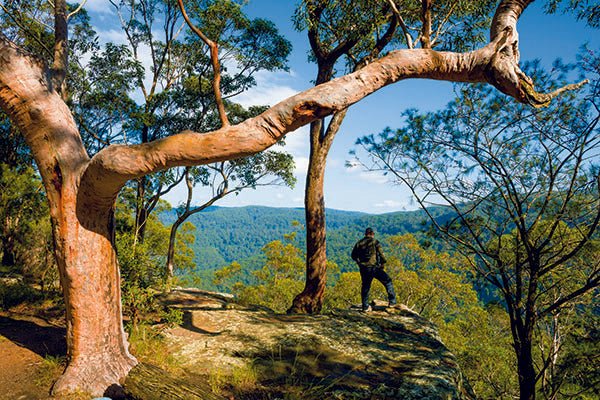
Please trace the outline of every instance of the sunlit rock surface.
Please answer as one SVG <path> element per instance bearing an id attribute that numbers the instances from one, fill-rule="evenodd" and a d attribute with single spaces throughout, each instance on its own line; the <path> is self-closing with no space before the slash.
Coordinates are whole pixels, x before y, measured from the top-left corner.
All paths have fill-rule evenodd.
<path id="1" fill-rule="evenodd" d="M 405 307 L 393 308 L 375 306 L 373 312 L 366 314 L 356 310 L 341 310 L 324 315 L 314 316 L 275 314 L 267 310 L 242 308 L 225 296 L 190 290 L 177 290 L 166 300 L 185 310 L 185 325 L 167 331 L 167 337 L 184 368 L 192 373 L 208 375 L 209 380 L 227 390 L 230 384 L 238 387 L 235 398 L 266 399 L 475 399 L 453 356 L 440 340 L 435 325 Z"/>

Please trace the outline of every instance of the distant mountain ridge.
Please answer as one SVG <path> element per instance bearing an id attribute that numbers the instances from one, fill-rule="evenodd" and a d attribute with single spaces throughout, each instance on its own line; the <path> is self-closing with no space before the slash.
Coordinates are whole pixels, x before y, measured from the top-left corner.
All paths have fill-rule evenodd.
<path id="1" fill-rule="evenodd" d="M 259 267 L 262 259 L 261 247 L 274 240 L 282 240 L 284 235 L 297 230 L 296 244 L 301 248 L 305 248 L 305 232 L 292 226 L 292 221 L 297 221 L 305 225 L 304 208 L 281 208 L 261 206 L 229 207 L 213 206 L 187 219 L 196 226 L 194 249 L 199 272 L 215 270 L 236 261 L 253 269 Z M 383 239 L 387 236 L 408 233 L 420 233 L 427 229 L 428 221 L 424 211 L 404 211 L 381 214 L 370 214 L 361 212 L 326 209 L 328 258 L 338 264 L 343 271 L 354 267 L 349 254 L 354 243 L 362 237 L 365 228 L 369 226 L 374 228 L 379 238 Z M 176 210 L 162 213 L 161 220 L 169 225 L 176 219 Z M 442 212 L 438 210 L 437 214 L 443 216 Z"/>

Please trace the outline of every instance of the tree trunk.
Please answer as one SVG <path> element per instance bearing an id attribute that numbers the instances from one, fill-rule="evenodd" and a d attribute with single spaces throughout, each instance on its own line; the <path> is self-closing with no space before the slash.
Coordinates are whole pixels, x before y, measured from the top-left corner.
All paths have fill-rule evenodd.
<path id="1" fill-rule="evenodd" d="M 532 343 L 530 338 L 524 338 L 520 344 L 518 351 L 518 367 L 520 400 L 535 400 L 536 375 L 533 363 L 532 350 Z"/>
<path id="2" fill-rule="evenodd" d="M 108 388 L 122 381 L 137 361 L 129 352 L 122 321 L 120 279 L 114 243 L 114 209 L 95 206 L 82 192 L 75 196 L 76 190 L 68 193 L 64 190 L 60 203 L 50 205 L 56 246 L 55 251 L 66 305 L 68 366 L 53 388 L 54 393 L 84 390 L 95 396 L 103 395 Z"/>
<path id="3" fill-rule="evenodd" d="M 329 147 L 320 145 L 317 140 L 311 140 L 311 149 L 306 183 L 305 198 L 306 240 L 307 251 L 306 258 L 306 278 L 304 290 L 295 297 L 288 313 L 302 313 L 315 314 L 321 312 L 326 283 L 327 258 L 326 253 L 326 224 L 324 194 L 324 178 L 327 154 Z M 319 127 L 311 127 L 311 137 L 315 130 L 319 136 Z"/>
<path id="4" fill-rule="evenodd" d="M 143 244 L 145 236 L 146 226 L 148 216 L 148 211 L 145 200 L 146 194 L 146 187 L 148 178 L 144 176 L 137 180 L 136 208 L 135 231 L 135 240 Z"/>
<path id="5" fill-rule="evenodd" d="M 176 243 L 176 239 L 177 231 L 179 227 L 188 216 L 187 214 L 182 214 L 173 224 L 171 228 L 167 255 L 166 268 L 166 277 L 169 285 L 174 275 L 174 256 Z"/>

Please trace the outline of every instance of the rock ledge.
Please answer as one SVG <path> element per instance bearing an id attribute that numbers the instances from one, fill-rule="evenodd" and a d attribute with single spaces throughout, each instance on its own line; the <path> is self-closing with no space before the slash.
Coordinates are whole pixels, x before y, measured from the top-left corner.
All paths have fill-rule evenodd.
<path id="1" fill-rule="evenodd" d="M 167 331 L 167 338 L 186 370 L 196 374 L 206 375 L 214 382 L 219 379 L 227 389 L 227 383 L 235 382 L 237 387 L 247 385 L 250 393 L 236 393 L 235 399 L 295 399 L 474 399 L 475 396 L 464 378 L 454 357 L 441 341 L 434 325 L 405 307 L 388 308 L 376 304 L 373 312 L 365 314 L 357 310 L 340 310 L 324 315 L 315 316 L 275 314 L 267 310 L 242 308 L 226 297 L 199 291 L 191 291 L 180 289 L 170 295 L 168 301 L 185 311 L 185 325 Z"/>

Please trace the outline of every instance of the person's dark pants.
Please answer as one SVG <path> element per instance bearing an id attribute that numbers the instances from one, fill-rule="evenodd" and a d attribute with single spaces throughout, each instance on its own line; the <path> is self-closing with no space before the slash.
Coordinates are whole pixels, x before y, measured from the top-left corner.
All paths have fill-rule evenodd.
<path id="1" fill-rule="evenodd" d="M 368 309 L 369 295 L 372 282 L 374 278 L 380 281 L 385 286 L 390 304 L 396 304 L 396 298 L 392 280 L 386 272 L 381 267 L 373 266 L 361 267 L 360 271 L 362 283 L 361 294 L 362 305 L 363 309 Z"/>

